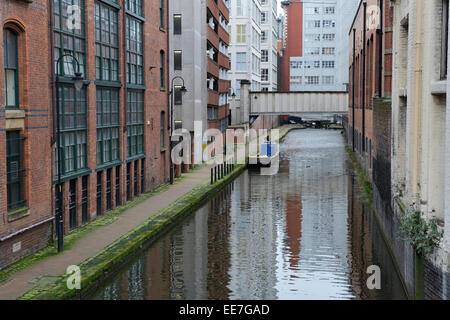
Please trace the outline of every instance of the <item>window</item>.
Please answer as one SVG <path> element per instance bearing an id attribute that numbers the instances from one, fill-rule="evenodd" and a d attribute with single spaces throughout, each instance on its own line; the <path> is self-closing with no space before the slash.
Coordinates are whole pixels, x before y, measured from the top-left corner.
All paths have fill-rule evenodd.
<path id="1" fill-rule="evenodd" d="M 237 34 L 236 42 L 239 43 L 245 43 L 246 41 L 246 25 L 237 25 L 237 31 L 236 36 Z"/>
<path id="2" fill-rule="evenodd" d="M 160 88 L 163 89 L 165 88 L 165 56 L 164 51 L 160 51 Z"/>
<path id="3" fill-rule="evenodd" d="M 310 85 L 315 85 L 319 84 L 319 76 L 305 76 L 305 84 Z"/>
<path id="4" fill-rule="evenodd" d="M 135 156 L 144 155 L 144 95 L 143 91 L 129 90 L 127 94 L 127 152 L 127 157 L 130 158 Z"/>
<path id="5" fill-rule="evenodd" d="M 207 119 L 210 120 L 217 120 L 218 118 L 218 108 L 212 107 L 208 107 L 207 110 Z"/>
<path id="6" fill-rule="evenodd" d="M 180 14 L 175 14 L 173 18 L 174 30 L 174 34 L 178 35 L 182 34 L 182 15 Z"/>
<path id="7" fill-rule="evenodd" d="M 182 70 L 182 51 L 180 50 L 175 50 L 174 53 L 174 70 Z"/>
<path id="8" fill-rule="evenodd" d="M 165 147 L 165 113 L 163 112 L 161 112 L 160 119 L 160 147 L 163 148 Z"/>
<path id="9" fill-rule="evenodd" d="M 266 81 L 270 80 L 268 78 L 268 69 L 261 69 L 261 81 Z"/>
<path id="10" fill-rule="evenodd" d="M 161 144 L 161 148 L 164 148 L 166 144 L 165 141 L 165 134 L 164 136 L 166 121 L 164 112 L 165 111 L 161 112 L 161 117 L 159 125 L 161 131 L 160 132 Z"/>
<path id="11" fill-rule="evenodd" d="M 320 34 L 306 34 L 305 37 L 305 41 L 308 42 L 320 41 Z"/>
<path id="12" fill-rule="evenodd" d="M 4 29 L 4 58 L 5 78 L 6 100 L 6 108 L 19 108 L 19 101 L 18 78 L 18 35 L 13 31 L 9 29 Z"/>
<path id="13" fill-rule="evenodd" d="M 23 183 L 24 171 L 22 168 L 22 139 L 19 131 L 8 131 L 6 134 L 6 149 L 7 171 L 7 205 L 8 211 L 13 211 L 21 208 L 27 205 L 23 195 Z"/>
<path id="14" fill-rule="evenodd" d="M 174 104 L 177 105 L 182 105 L 182 94 L 181 90 L 182 86 L 177 85 L 175 86 L 174 87 Z"/>
<path id="15" fill-rule="evenodd" d="M 325 7 L 324 10 L 324 14 L 334 14 L 335 12 L 335 7 Z"/>
<path id="16" fill-rule="evenodd" d="M 247 70 L 246 61 L 246 53 L 236 53 L 236 70 L 240 71 L 244 71 Z"/>
<path id="17" fill-rule="evenodd" d="M 58 74 L 64 76 L 73 76 L 76 69 L 75 61 L 69 57 L 64 57 L 57 67 L 56 62 L 63 54 L 69 54 L 75 57 L 80 64 L 80 72 L 85 75 L 85 32 L 84 9 L 84 0 L 54 0 L 54 47 L 55 69 Z M 81 10 L 81 28 L 69 28 L 67 21 L 70 21 L 67 7 L 74 5 L 78 6 Z"/>
<path id="18" fill-rule="evenodd" d="M 143 10 L 142 1 L 144 0 L 126 0 L 126 10 L 133 14 L 135 14 L 139 16 L 142 16 L 143 14 Z"/>
<path id="19" fill-rule="evenodd" d="M 267 42 L 267 31 L 263 31 L 265 30 L 261 31 L 261 42 L 263 43 Z"/>
<path id="20" fill-rule="evenodd" d="M 62 174 L 67 175 L 72 174 L 87 168 L 87 144 L 86 137 L 87 133 L 86 104 L 86 88 L 79 91 L 75 89 L 73 85 L 60 85 L 58 89 L 59 91 L 59 100 L 58 107 L 59 109 L 61 134 L 60 143 L 62 162 L 59 161 L 59 151 L 56 155 L 56 166 L 62 165 Z"/>
<path id="21" fill-rule="evenodd" d="M 127 71 L 127 83 L 137 85 L 144 85 L 143 54 L 143 25 L 141 21 L 133 17 L 127 16 L 126 19 L 126 45 L 127 51 L 126 55 Z"/>
<path id="22" fill-rule="evenodd" d="M 269 22 L 268 19 L 269 21 L 268 16 L 268 12 L 264 11 L 265 12 L 261 12 L 261 24 L 267 24 Z"/>
<path id="23" fill-rule="evenodd" d="M 323 34 L 322 37 L 323 41 L 334 41 L 335 39 L 335 34 Z"/>
<path id="24" fill-rule="evenodd" d="M 309 47 L 305 48 L 305 54 L 308 55 L 320 55 L 320 47 Z"/>
<path id="25" fill-rule="evenodd" d="M 321 24 L 321 21 L 319 20 L 307 20 L 306 23 L 307 28 L 320 28 Z"/>
<path id="26" fill-rule="evenodd" d="M 159 12 L 160 24 L 160 28 L 164 29 L 164 0 L 159 0 Z"/>
<path id="27" fill-rule="evenodd" d="M 335 68 L 335 61 L 322 61 L 322 68 Z"/>
<path id="28" fill-rule="evenodd" d="M 97 88 L 96 98 L 97 110 L 97 164 L 100 165 L 120 160 L 119 149 L 119 131 L 120 126 L 119 119 L 119 90 L 111 88 Z"/>
<path id="29" fill-rule="evenodd" d="M 333 85 L 334 83 L 334 76 L 323 76 L 322 79 L 322 84 L 325 85 Z"/>
<path id="30" fill-rule="evenodd" d="M 447 77 L 448 55 L 448 30 L 449 8 L 449 0 L 443 0 L 442 3 L 443 7 L 442 14 L 442 20 L 441 27 L 442 25 L 441 40 L 441 68 L 440 75 L 441 79 L 446 79 Z"/>
<path id="31" fill-rule="evenodd" d="M 78 180 L 74 179 L 70 181 L 69 186 L 69 227 L 71 230 L 77 227 L 77 205 L 76 201 L 77 197 L 77 187 L 76 183 L 77 181 Z"/>
<path id="32" fill-rule="evenodd" d="M 268 50 L 262 50 L 261 53 L 261 61 L 264 62 L 268 62 Z"/>
<path id="33" fill-rule="evenodd" d="M 326 28 L 331 28 L 335 27 L 335 21 L 333 20 L 323 20 L 323 27 Z"/>
<path id="34" fill-rule="evenodd" d="M 236 8 L 237 16 L 243 16 L 245 11 L 244 7 L 245 5 L 245 0 L 236 0 Z"/>
<path id="35" fill-rule="evenodd" d="M 335 53 L 335 48 L 333 47 L 326 47 L 322 48 L 322 54 L 325 55 L 334 55 Z"/>
<path id="36" fill-rule="evenodd" d="M 96 53 L 96 76 L 97 80 L 112 81 L 119 81 L 119 58 L 118 23 L 118 10 L 99 2 L 96 2 L 95 7 L 95 23 Z"/>

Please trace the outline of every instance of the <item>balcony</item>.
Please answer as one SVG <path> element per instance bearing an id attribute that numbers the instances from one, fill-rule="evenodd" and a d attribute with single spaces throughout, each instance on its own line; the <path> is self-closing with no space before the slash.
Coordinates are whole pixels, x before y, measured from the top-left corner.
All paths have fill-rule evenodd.
<path id="1" fill-rule="evenodd" d="M 218 82 L 219 92 L 222 93 L 227 93 L 229 92 L 230 82 L 229 80 L 219 80 Z"/>
<path id="2" fill-rule="evenodd" d="M 210 11 L 211 13 L 218 22 L 219 20 L 219 8 L 217 4 L 216 4 L 214 0 L 207 0 L 207 7 Z"/>
<path id="3" fill-rule="evenodd" d="M 230 42 L 230 37 L 227 31 L 219 23 L 218 32 L 218 37 L 228 46 Z"/>
<path id="4" fill-rule="evenodd" d="M 230 60 L 227 56 L 220 52 L 219 51 L 218 58 L 218 65 L 224 68 L 229 70 L 230 68 Z"/>
<path id="5" fill-rule="evenodd" d="M 217 106 L 219 105 L 219 93 L 213 90 L 209 89 L 208 90 L 207 99 L 207 103 L 208 105 Z"/>
<path id="6" fill-rule="evenodd" d="M 218 2 L 218 6 L 219 10 L 227 21 L 230 21 L 229 16 L 229 11 L 225 4 L 224 4 L 222 0 L 219 0 Z"/>
<path id="7" fill-rule="evenodd" d="M 207 29 L 207 39 L 211 44 L 211 45 L 215 47 L 215 50 L 218 51 L 219 45 L 219 36 L 208 24 Z"/>
<path id="8" fill-rule="evenodd" d="M 208 57 L 207 60 L 207 72 L 214 76 L 214 77 L 219 78 L 219 67 L 217 63 L 215 61 Z"/>

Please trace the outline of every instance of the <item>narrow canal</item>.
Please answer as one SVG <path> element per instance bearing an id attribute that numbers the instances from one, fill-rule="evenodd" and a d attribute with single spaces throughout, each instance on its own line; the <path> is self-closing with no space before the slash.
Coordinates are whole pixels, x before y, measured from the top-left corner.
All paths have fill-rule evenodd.
<path id="1" fill-rule="evenodd" d="M 345 140 L 339 131 L 306 129 L 290 132 L 280 146 L 280 172 L 274 176 L 262 176 L 255 172 L 247 171 L 199 210 L 187 218 L 126 267 L 109 283 L 94 295 L 93 299 L 405 299 L 405 294 L 392 260 L 371 213 L 365 206 L 345 150 Z M 381 267 L 381 290 L 369 290 L 366 285 L 367 269 L 371 264 Z"/>

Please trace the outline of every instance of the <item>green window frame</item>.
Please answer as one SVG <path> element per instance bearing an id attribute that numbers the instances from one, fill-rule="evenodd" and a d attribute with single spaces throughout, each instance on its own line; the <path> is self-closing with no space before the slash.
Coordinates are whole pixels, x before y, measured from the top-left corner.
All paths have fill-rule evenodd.
<path id="1" fill-rule="evenodd" d="M 144 155 L 144 91 L 138 90 L 128 90 L 127 95 L 127 158 L 130 158 L 142 155 Z"/>
<path id="2" fill-rule="evenodd" d="M 87 169 L 87 121 L 86 114 L 87 110 L 86 97 L 86 88 L 77 91 L 73 85 L 59 85 L 59 99 L 58 103 L 61 133 L 60 138 L 60 144 L 62 159 L 62 175 L 65 176 L 75 174 L 80 171 Z M 56 153 L 56 171 L 60 163 L 57 151 Z"/>
<path id="3" fill-rule="evenodd" d="M 120 111 L 119 89 L 113 88 L 101 88 L 97 87 L 96 94 L 96 107 L 97 111 L 96 115 L 97 131 L 97 165 L 102 165 L 115 162 L 120 160 L 120 143 L 119 139 L 120 125 L 119 115 Z"/>
<path id="4" fill-rule="evenodd" d="M 164 51 L 160 51 L 160 88 L 163 89 L 165 88 L 165 55 Z"/>
<path id="5" fill-rule="evenodd" d="M 95 44 L 96 52 L 96 80 L 119 82 L 119 47 L 118 24 L 118 10 L 108 5 L 96 1 L 95 6 L 95 32 L 96 46 Z"/>
<path id="6" fill-rule="evenodd" d="M 22 168 L 23 164 L 22 153 L 23 155 L 23 139 L 20 135 L 20 131 L 8 131 L 6 134 L 6 150 L 7 172 L 7 206 L 8 212 L 14 211 L 26 207 L 27 201 L 24 196 L 24 188 L 23 184 L 24 182 L 25 170 Z"/>
<path id="7" fill-rule="evenodd" d="M 5 107 L 8 109 L 17 109 L 20 107 L 19 100 L 18 69 L 19 67 L 18 58 L 18 34 L 14 31 L 10 29 L 6 28 L 4 31 L 4 54 L 5 88 L 5 93 L 6 103 Z"/>
<path id="8" fill-rule="evenodd" d="M 126 19 L 126 47 L 127 51 L 126 56 L 126 62 L 127 68 L 126 72 L 127 76 L 127 83 L 137 85 L 144 85 L 144 73 L 143 40 L 143 23 L 139 20 L 133 17 L 127 16 Z"/>
<path id="9" fill-rule="evenodd" d="M 65 54 L 69 54 L 75 57 L 78 61 L 80 65 L 80 72 L 85 76 L 85 0 L 54 0 L 54 45 L 55 71 L 58 75 L 70 77 L 73 76 L 75 71 L 77 71 L 75 61 L 69 57 L 64 57 L 58 65 L 56 63 L 61 56 Z M 81 15 L 80 20 L 81 27 L 69 29 L 67 21 L 71 20 L 67 11 L 69 6 L 78 6 Z"/>
<path id="10" fill-rule="evenodd" d="M 164 1 L 166 0 L 159 0 L 159 10 L 160 24 L 160 28 L 164 29 L 165 26 L 164 21 Z"/>
<path id="11" fill-rule="evenodd" d="M 139 16 L 143 16 L 143 0 L 126 0 L 126 10 L 131 13 Z"/>
<path id="12" fill-rule="evenodd" d="M 165 147 L 165 112 L 163 111 L 160 116 L 160 147 L 163 148 Z"/>

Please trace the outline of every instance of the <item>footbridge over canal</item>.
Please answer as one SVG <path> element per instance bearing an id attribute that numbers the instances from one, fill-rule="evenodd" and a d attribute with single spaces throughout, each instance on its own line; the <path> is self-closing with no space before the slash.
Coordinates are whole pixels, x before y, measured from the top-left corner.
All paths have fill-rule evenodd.
<path id="1" fill-rule="evenodd" d="M 332 115 L 346 114 L 348 111 L 348 92 L 250 92 L 250 101 L 249 116 L 266 115 L 298 115 L 298 116 L 315 114 Z"/>
<path id="2" fill-rule="evenodd" d="M 241 81 L 241 85 L 239 101 L 232 100 L 231 105 L 232 125 L 237 125 L 248 122 L 261 116 L 268 118 L 271 116 L 279 116 L 286 115 L 299 117 L 305 120 L 329 120 L 347 114 L 349 101 L 348 92 L 256 92 L 250 91 L 250 82 L 246 81 Z"/>

